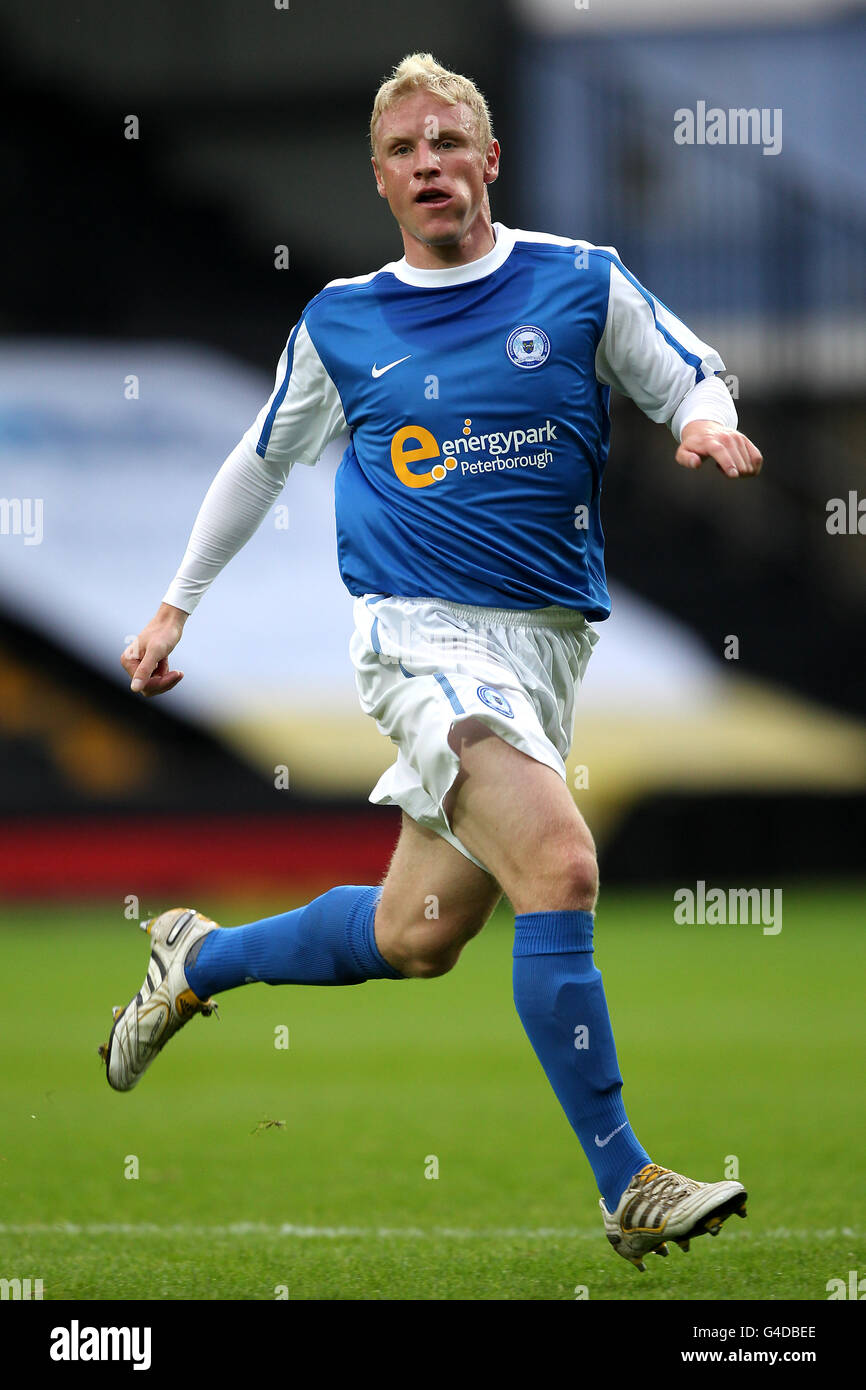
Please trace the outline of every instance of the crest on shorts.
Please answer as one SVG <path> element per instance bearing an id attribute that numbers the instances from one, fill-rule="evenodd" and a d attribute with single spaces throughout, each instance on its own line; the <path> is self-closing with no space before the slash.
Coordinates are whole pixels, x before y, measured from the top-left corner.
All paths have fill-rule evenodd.
<path id="1" fill-rule="evenodd" d="M 510 718 L 514 717 L 513 711 L 506 697 L 496 689 L 485 685 L 479 685 L 477 692 L 478 698 L 489 707 L 497 712 L 505 715 Z"/>
<path id="2" fill-rule="evenodd" d="M 525 369 L 533 369 L 542 365 L 548 358 L 550 351 L 550 342 L 543 330 L 533 325 L 524 325 L 514 329 L 507 339 L 506 350 L 510 360 L 518 367 Z"/>

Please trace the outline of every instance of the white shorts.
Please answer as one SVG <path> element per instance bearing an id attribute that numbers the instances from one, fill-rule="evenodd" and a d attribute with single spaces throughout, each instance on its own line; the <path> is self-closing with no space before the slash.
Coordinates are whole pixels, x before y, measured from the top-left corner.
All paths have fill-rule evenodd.
<path id="1" fill-rule="evenodd" d="M 575 696 L 598 635 L 578 611 L 556 607 L 525 611 L 462 606 L 440 600 L 367 595 L 354 601 L 355 630 L 349 645 L 361 706 L 398 748 L 398 757 L 370 793 L 371 802 L 401 806 L 413 820 L 441 835 L 471 861 L 485 868 L 453 834 L 442 806 L 459 770 L 459 759 L 447 740 L 452 727 L 464 718 L 479 718 L 511 745 L 554 770 L 565 780 L 565 763 L 573 733 Z"/>

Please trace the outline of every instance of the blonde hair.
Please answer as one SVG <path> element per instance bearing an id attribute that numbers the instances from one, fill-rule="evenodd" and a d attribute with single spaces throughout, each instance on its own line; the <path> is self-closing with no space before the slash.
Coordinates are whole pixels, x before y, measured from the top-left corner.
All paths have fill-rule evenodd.
<path id="1" fill-rule="evenodd" d="M 376 95 L 370 123 L 370 146 L 375 156 L 375 130 L 380 117 L 401 99 L 421 90 L 452 104 L 464 103 L 475 114 L 480 148 L 485 151 L 493 136 L 490 111 L 483 95 L 472 80 L 445 68 L 430 53 L 414 53 L 407 56 L 395 67 L 391 76 L 383 81 Z"/>

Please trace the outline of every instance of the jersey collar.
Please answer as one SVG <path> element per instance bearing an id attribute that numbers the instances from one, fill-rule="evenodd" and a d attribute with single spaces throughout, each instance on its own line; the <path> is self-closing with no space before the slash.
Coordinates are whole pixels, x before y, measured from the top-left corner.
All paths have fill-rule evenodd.
<path id="1" fill-rule="evenodd" d="M 433 288 L 461 285 L 484 278 L 500 268 L 512 251 L 515 239 L 513 231 L 495 222 L 493 226 L 496 243 L 493 249 L 483 257 L 455 267 L 435 270 L 416 268 L 408 264 L 405 257 L 383 268 L 390 271 L 402 282 L 416 287 Z"/>

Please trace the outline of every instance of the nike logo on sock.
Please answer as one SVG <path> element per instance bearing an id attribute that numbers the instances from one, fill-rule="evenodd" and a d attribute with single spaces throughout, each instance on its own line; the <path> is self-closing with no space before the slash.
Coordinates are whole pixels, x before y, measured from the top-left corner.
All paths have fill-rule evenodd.
<path id="1" fill-rule="evenodd" d="M 603 1147 L 607 1145 L 613 1137 L 628 1125 L 628 1121 L 626 1121 L 610 1133 L 605 1139 L 601 1140 L 596 1133 L 595 1138 L 595 1144 L 599 1147 Z"/>

